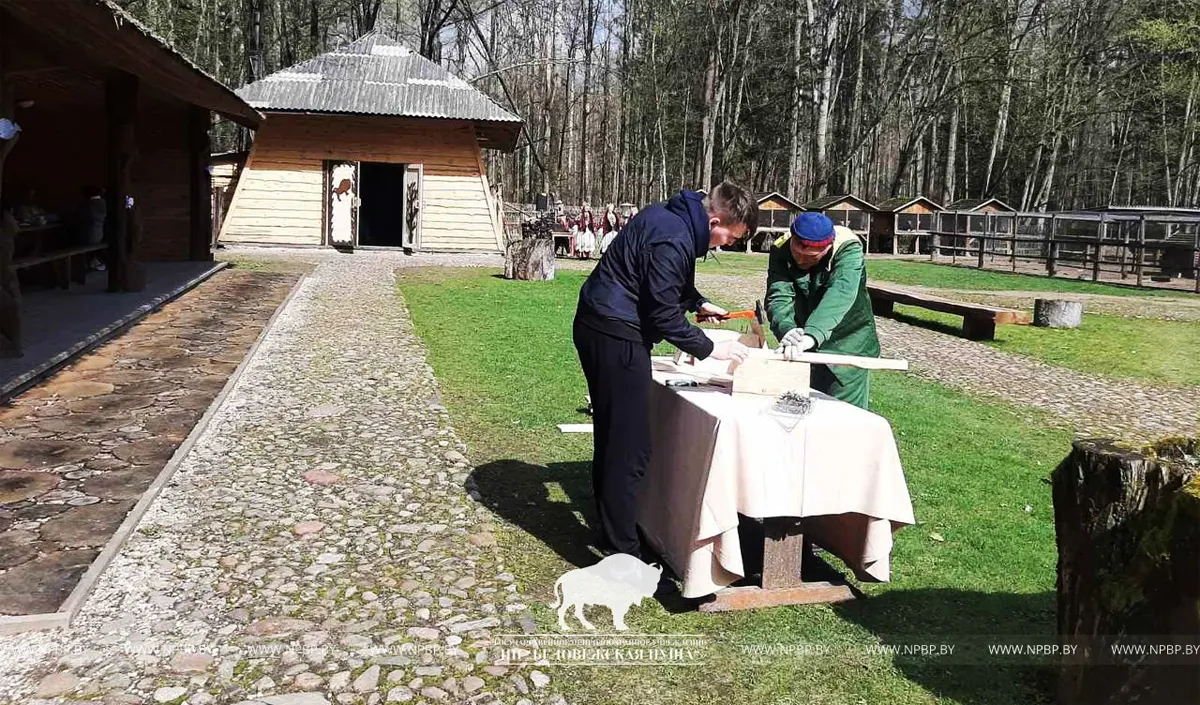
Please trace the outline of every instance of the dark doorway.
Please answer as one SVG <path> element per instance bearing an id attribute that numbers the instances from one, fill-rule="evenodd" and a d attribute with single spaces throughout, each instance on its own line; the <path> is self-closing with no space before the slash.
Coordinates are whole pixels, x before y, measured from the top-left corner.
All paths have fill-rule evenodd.
<path id="1" fill-rule="evenodd" d="M 399 164 L 362 162 L 360 166 L 360 198 L 358 243 L 362 246 L 375 246 L 398 247 L 403 246 L 405 165 Z"/>

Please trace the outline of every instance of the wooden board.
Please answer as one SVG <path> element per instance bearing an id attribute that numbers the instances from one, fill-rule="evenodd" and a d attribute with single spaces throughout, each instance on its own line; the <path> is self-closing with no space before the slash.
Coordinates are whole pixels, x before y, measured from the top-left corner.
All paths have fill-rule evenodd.
<path id="1" fill-rule="evenodd" d="M 755 395 L 776 397 L 789 391 L 804 395 L 810 394 L 810 365 L 806 363 L 797 363 L 784 360 L 764 357 L 751 357 L 733 369 L 733 392 L 734 396 L 747 395 Z"/>
<path id="2" fill-rule="evenodd" d="M 873 370 L 897 370 L 904 371 L 908 369 L 908 364 L 906 360 L 857 356 L 830 353 L 810 352 L 805 352 L 794 358 L 794 363 L 821 364 L 829 366 L 848 366 Z M 769 350 L 751 350 L 751 357 L 759 359 L 785 360 L 782 353 Z"/>
<path id="3" fill-rule="evenodd" d="M 594 424 L 559 424 L 558 429 L 563 433 L 594 433 Z"/>

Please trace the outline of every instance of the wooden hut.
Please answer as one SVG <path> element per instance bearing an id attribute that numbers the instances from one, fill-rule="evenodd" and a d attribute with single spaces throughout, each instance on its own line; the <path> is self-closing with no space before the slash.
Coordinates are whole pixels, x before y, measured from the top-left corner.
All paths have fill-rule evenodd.
<path id="1" fill-rule="evenodd" d="M 213 79 L 109 0 L 0 0 L 0 114 L 22 128 L 15 141 L 0 142 L 0 196 L 13 216 L 4 236 L 14 238 L 1 262 L 6 286 L 27 285 L 51 273 L 61 286 L 85 278 L 89 258 L 106 259 L 109 291 L 140 290 L 145 270 L 139 263 L 155 260 L 211 260 L 209 133 L 214 112 L 254 129 L 263 117 L 225 86 Z M 107 243 L 82 242 L 80 213 L 92 203 L 83 191 L 101 188 L 106 192 L 102 225 Z M 15 292 L 0 292 L 0 322 L 17 312 Z M 13 348 L 0 354 L 19 354 L 20 342 Z"/>
<path id="2" fill-rule="evenodd" d="M 220 234 L 221 241 L 340 247 L 401 247 L 410 251 L 502 251 L 503 227 L 484 168 L 481 148 L 514 149 L 522 121 L 445 69 L 380 33 L 371 33 L 346 46 L 242 87 L 237 93 L 268 116 L 256 136 Z"/>
<path id="3" fill-rule="evenodd" d="M 857 234 L 865 246 L 871 229 L 872 218 L 877 209 L 874 205 L 862 199 L 850 194 L 831 196 L 825 196 L 803 204 L 803 210 L 822 212 L 833 221 L 835 225 L 840 225 L 848 228 Z"/>
<path id="4" fill-rule="evenodd" d="M 752 243 L 757 243 L 757 249 L 768 252 L 772 242 L 782 234 L 788 234 L 792 220 L 803 211 L 803 207 L 799 204 L 776 191 L 755 196 L 759 211 L 757 233 L 745 239 L 745 252 L 750 252 L 752 248 Z"/>
<path id="5" fill-rule="evenodd" d="M 941 206 L 926 197 L 909 197 L 902 196 L 889 199 L 878 204 L 878 213 L 872 218 L 869 251 L 913 254 L 921 252 L 920 239 L 927 236 L 936 229 L 936 214 L 943 210 Z"/>

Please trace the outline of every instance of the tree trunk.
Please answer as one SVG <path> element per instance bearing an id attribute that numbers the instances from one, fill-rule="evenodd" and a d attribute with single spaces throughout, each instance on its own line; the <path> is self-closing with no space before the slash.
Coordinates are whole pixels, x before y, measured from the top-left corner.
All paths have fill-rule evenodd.
<path id="1" fill-rule="evenodd" d="M 787 195 L 791 198 L 798 198 L 800 185 L 800 129 L 802 109 L 801 99 L 803 94 L 802 87 L 802 41 L 806 18 L 811 25 L 813 15 L 812 0 L 796 0 L 794 7 L 794 18 L 792 52 L 792 78 L 793 78 L 788 172 Z M 802 12 L 802 8 L 807 8 L 807 13 Z"/>
<path id="2" fill-rule="evenodd" d="M 815 177 L 814 196 L 825 195 L 829 178 L 829 164 L 830 120 L 832 113 L 832 102 L 833 82 L 836 62 L 834 48 L 838 39 L 839 8 L 835 5 L 829 9 L 829 15 L 826 25 L 823 59 L 824 65 L 820 87 L 817 98 L 817 121 L 815 133 L 814 166 Z"/>
<path id="3" fill-rule="evenodd" d="M 545 281 L 554 279 L 555 266 L 554 241 L 552 237 L 530 237 L 512 242 L 508 247 L 505 260 L 505 278 L 528 281 Z"/>
<path id="4" fill-rule="evenodd" d="M 1105 441 L 1077 440 L 1068 456 L 1052 473 L 1053 499 L 1058 550 L 1057 631 L 1061 644 L 1080 644 L 1078 655 L 1059 664 L 1057 690 L 1058 705 L 1129 702 L 1164 704 L 1200 701 L 1200 682 L 1194 666 L 1170 665 L 1171 658 L 1138 656 L 1121 663 L 1109 646 L 1114 637 L 1122 643 L 1195 643 L 1200 635 L 1200 570 L 1200 521 L 1200 467 L 1195 460 L 1200 447 L 1196 439 L 1174 439 L 1143 451 L 1124 449 Z"/>

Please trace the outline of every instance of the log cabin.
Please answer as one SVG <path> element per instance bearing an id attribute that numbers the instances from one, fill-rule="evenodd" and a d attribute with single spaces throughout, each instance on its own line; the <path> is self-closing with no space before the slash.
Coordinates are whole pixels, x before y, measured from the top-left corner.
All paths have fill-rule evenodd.
<path id="1" fill-rule="evenodd" d="M 220 241 L 293 246 L 329 246 L 345 249 L 372 247 L 401 248 L 407 251 L 458 251 L 499 252 L 504 250 L 503 224 L 484 167 L 482 148 L 512 151 L 523 122 L 462 79 L 382 33 L 373 32 L 341 48 L 239 88 L 237 93 L 268 116 L 256 135 L 220 233 Z"/>

